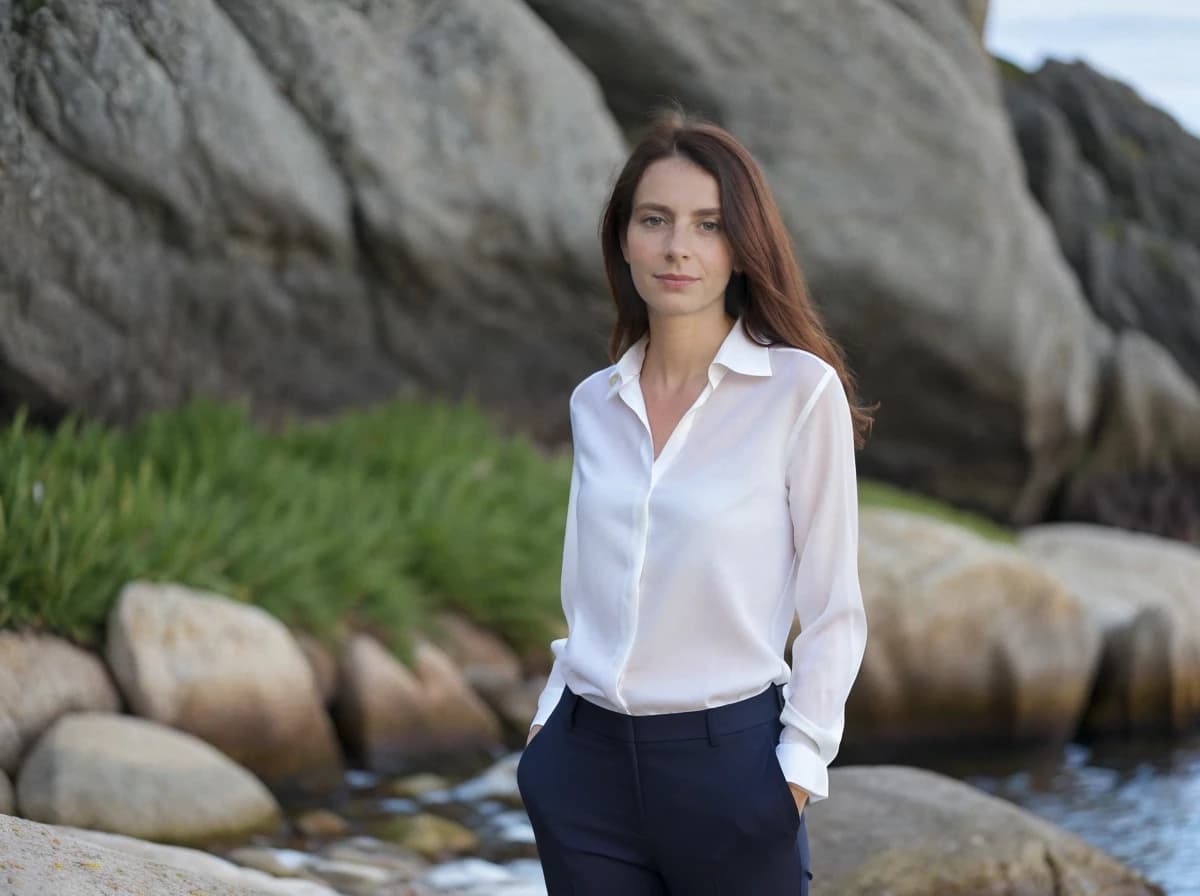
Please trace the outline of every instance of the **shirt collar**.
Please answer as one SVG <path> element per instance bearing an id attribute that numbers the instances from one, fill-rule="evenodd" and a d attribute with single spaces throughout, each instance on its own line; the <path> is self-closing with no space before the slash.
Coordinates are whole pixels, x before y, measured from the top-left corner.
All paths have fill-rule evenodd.
<path id="1" fill-rule="evenodd" d="M 709 367 L 709 379 L 715 389 L 725 370 L 756 376 L 771 376 L 771 368 L 769 347 L 756 342 L 746 335 L 739 317 L 722 343 Z M 631 345 L 613 366 L 609 376 L 609 398 L 634 378 L 639 377 L 649 337 L 648 331 Z"/>

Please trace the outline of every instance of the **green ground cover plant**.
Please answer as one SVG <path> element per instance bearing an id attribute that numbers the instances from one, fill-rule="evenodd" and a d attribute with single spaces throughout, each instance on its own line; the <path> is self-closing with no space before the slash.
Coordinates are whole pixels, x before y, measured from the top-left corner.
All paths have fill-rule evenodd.
<path id="1" fill-rule="evenodd" d="M 0 430 L 0 627 L 51 630 L 88 646 L 102 643 L 105 619 L 123 584 L 133 579 L 176 582 L 259 605 L 288 624 L 330 640 L 352 629 L 372 631 L 407 658 L 410 632 L 428 626 L 434 610 L 456 608 L 522 649 L 542 649 L 562 630 L 559 583 L 562 537 L 570 469 L 570 453 L 549 458 L 523 436 L 502 437 L 482 410 L 470 402 L 397 401 L 347 413 L 330 421 L 287 424 L 268 431 L 252 422 L 244 406 L 200 400 L 179 409 L 152 414 L 124 429 L 70 417 L 51 430 L 32 427 L 21 414 Z M 939 502 L 865 479 L 859 489 L 861 504 L 889 506 L 936 516 L 1000 541 L 1013 541 L 1012 532 Z"/>
<path id="2" fill-rule="evenodd" d="M 149 415 L 133 427 L 118 430 L 70 417 L 51 431 L 34 429 L 20 415 L 0 432 L 0 626 L 52 630 L 85 644 L 100 643 L 107 614 L 123 583 L 135 579 L 179 582 L 257 604 L 295 627 L 330 639 L 350 628 L 374 631 L 405 656 L 408 634 L 439 608 L 458 608 L 522 648 L 548 641 L 558 609 L 559 559 L 569 477 L 569 457 L 548 459 L 523 437 L 502 438 L 479 408 L 467 403 L 393 402 L 320 423 L 293 423 L 269 433 L 251 423 L 244 407 L 199 401 L 181 409 Z"/>

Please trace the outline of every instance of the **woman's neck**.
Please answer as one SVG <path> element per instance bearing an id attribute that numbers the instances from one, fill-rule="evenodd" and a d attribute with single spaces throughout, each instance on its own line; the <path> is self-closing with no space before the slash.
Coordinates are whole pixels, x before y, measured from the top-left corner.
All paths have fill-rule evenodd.
<path id="1" fill-rule="evenodd" d="M 698 381 L 706 379 L 709 366 L 736 321 L 727 315 L 722 306 L 716 314 L 651 315 L 649 340 L 640 375 L 641 382 L 657 392 L 669 393 L 687 389 Z"/>

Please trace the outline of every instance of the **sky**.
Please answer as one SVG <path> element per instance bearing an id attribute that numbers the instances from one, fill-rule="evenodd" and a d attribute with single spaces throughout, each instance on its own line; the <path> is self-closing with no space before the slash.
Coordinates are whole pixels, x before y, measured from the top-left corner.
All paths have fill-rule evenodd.
<path id="1" fill-rule="evenodd" d="M 984 40 L 990 51 L 1029 69 L 1036 68 L 1047 56 L 1063 60 L 1083 59 L 1094 68 L 1133 87 L 1145 100 L 1167 111 L 1192 133 L 1200 136 L 1200 0 L 991 0 Z"/>

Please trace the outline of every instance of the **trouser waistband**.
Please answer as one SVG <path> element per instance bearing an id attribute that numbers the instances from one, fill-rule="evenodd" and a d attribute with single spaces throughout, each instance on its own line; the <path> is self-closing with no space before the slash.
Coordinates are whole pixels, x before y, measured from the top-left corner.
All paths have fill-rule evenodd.
<path id="1" fill-rule="evenodd" d="M 645 742 L 705 738 L 715 746 L 715 738 L 723 734 L 729 734 L 779 717 L 784 702 L 782 685 L 773 683 L 757 695 L 726 705 L 698 710 L 648 715 L 628 715 L 593 704 L 564 686 L 563 697 L 567 728 L 576 726 L 620 740 Z"/>

